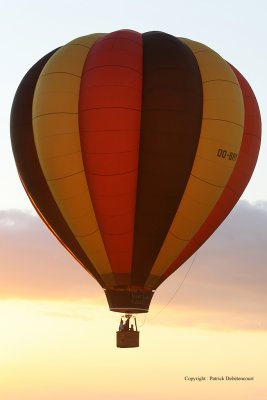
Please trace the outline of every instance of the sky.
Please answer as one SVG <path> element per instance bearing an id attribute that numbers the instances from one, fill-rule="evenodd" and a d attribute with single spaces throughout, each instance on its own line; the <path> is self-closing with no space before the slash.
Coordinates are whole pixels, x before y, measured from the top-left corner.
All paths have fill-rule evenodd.
<path id="1" fill-rule="evenodd" d="M 49 400 L 123 399 L 186 400 L 204 399 L 267 400 L 266 374 L 267 288 L 266 250 L 267 222 L 267 141 L 265 131 L 266 119 L 265 94 L 267 90 L 266 21 L 267 7 L 264 0 L 246 1 L 191 0 L 187 1 L 98 1 L 66 0 L 39 2 L 23 0 L 0 1 L 0 31 L 2 54 L 0 68 L 1 105 L 0 122 L 0 179 L 1 183 L 0 210 L 0 398 L 4 400 Z M 160 30 L 181 37 L 186 37 L 208 45 L 237 67 L 250 83 L 257 97 L 261 112 L 263 129 L 262 146 L 254 174 L 240 201 L 227 219 L 205 245 L 158 289 L 152 302 L 150 314 L 138 316 L 141 335 L 141 346 L 137 349 L 116 349 L 115 335 L 120 315 L 109 312 L 102 290 L 60 245 L 35 215 L 18 179 L 10 143 L 9 128 L 10 109 L 17 86 L 30 67 L 45 54 L 79 36 L 97 32 L 109 32 L 123 28 L 133 29 L 142 32 Z M 225 376 L 254 377 L 251 381 L 227 381 Z M 211 376 L 225 378 L 224 380 L 210 380 Z M 189 380 L 203 376 L 206 380 Z"/>

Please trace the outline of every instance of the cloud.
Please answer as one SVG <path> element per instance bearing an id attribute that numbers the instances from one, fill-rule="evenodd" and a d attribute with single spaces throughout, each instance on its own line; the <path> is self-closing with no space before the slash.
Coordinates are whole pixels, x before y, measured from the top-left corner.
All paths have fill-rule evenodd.
<path id="1" fill-rule="evenodd" d="M 1 259 L 0 270 L 0 298 L 12 297 L 41 298 L 80 298 L 92 296 L 102 296 L 102 290 L 92 277 L 78 264 L 49 231 L 40 219 L 32 213 L 18 210 L 5 210 L 0 212 L 0 255 Z"/>
<path id="2" fill-rule="evenodd" d="M 266 265 L 267 247 L 267 202 L 252 204 L 241 200 L 227 219 L 197 253 L 196 258 L 192 258 L 159 287 L 152 302 L 151 311 L 147 318 L 152 323 L 161 323 L 176 324 L 188 326 L 193 325 L 223 329 L 267 329 L 267 269 Z M 1 256 L 0 275 L 0 298 L 22 297 L 27 298 L 71 299 L 89 298 L 102 304 L 106 301 L 103 291 L 88 273 L 72 258 L 47 229 L 39 218 L 31 213 L 17 210 L 0 211 L 0 252 Z M 191 264 L 191 268 L 182 285 L 181 284 Z M 159 312 L 158 317 L 152 317 Z"/>
<path id="3" fill-rule="evenodd" d="M 245 201 L 240 201 L 230 215 L 207 242 L 200 248 L 194 261 L 193 257 L 173 274 L 159 289 L 155 299 L 164 305 L 170 301 L 169 307 L 172 311 L 176 310 L 177 320 L 183 321 L 186 325 L 193 323 L 203 326 L 221 327 L 226 326 L 236 328 L 267 329 L 267 206 L 267 202 L 258 203 L 253 205 Z M 190 267 L 191 268 L 183 284 L 179 289 L 181 283 Z M 165 307 L 164 313 L 168 314 Z"/>

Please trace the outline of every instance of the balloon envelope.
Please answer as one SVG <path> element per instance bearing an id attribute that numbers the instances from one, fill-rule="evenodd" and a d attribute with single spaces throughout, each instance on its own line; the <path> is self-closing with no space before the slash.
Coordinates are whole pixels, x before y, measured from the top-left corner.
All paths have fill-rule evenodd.
<path id="1" fill-rule="evenodd" d="M 105 290 L 111 310 L 122 312 L 146 312 L 155 289 L 202 245 L 229 213 L 243 192 L 255 167 L 260 145 L 261 125 L 259 109 L 253 92 L 246 80 L 238 71 L 215 52 L 203 44 L 182 38 L 177 38 L 162 32 L 149 32 L 142 34 L 128 29 L 106 34 L 94 34 L 78 38 L 46 55 L 34 65 L 24 77 L 16 93 L 11 114 L 11 139 L 18 171 L 24 187 L 38 213 L 49 228 L 65 247 Z"/>

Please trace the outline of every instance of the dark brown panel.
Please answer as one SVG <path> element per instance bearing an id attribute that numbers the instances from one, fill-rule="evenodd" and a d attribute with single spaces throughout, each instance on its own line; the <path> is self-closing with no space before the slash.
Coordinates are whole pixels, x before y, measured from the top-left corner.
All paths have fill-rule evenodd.
<path id="1" fill-rule="evenodd" d="M 229 64 L 238 79 L 243 96 L 245 116 L 244 123 L 244 129 L 242 141 L 237 161 L 231 176 L 221 196 L 208 217 L 196 234 L 177 258 L 170 266 L 156 285 L 157 287 L 169 276 L 200 248 L 219 226 L 231 211 L 241 196 L 247 185 L 253 173 L 257 161 L 261 140 L 261 119 L 259 107 L 253 91 L 249 84 L 240 72 L 233 66 Z"/>
<path id="2" fill-rule="evenodd" d="M 203 98 L 201 78 L 197 62 L 191 50 L 178 39 L 170 35 L 160 32 L 148 32 L 143 35 L 143 88 L 138 180 L 132 277 L 132 283 L 136 285 L 143 285 L 152 267 L 170 227 L 182 197 L 191 171 L 199 139 L 202 119 Z"/>
<path id="3" fill-rule="evenodd" d="M 41 59 L 30 69 L 21 82 L 17 90 L 13 103 L 11 113 L 11 139 L 13 151 L 18 171 L 23 182 L 32 199 L 34 206 L 39 214 L 41 214 L 48 223 L 48 227 L 53 229 L 68 249 L 76 256 L 78 260 L 87 270 L 91 272 L 100 285 L 104 286 L 102 281 L 70 230 L 59 210 L 51 194 L 40 166 L 34 142 L 32 123 L 32 103 L 35 87 L 40 74 L 44 66 L 51 56 L 55 53 L 56 49 L 45 56 Z"/>

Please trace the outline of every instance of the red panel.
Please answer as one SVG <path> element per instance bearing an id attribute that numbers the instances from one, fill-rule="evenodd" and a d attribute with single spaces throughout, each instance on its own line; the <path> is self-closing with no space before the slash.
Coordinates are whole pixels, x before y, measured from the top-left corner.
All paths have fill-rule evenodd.
<path id="1" fill-rule="evenodd" d="M 134 31 L 122 30 L 107 35 L 95 43 L 88 55 L 84 68 L 81 83 L 79 106 L 79 119 L 82 151 L 88 185 L 104 244 L 113 270 L 116 275 L 118 284 L 125 284 L 125 277 L 129 278 L 131 270 L 136 193 L 140 131 L 142 88 L 142 35 Z"/>
<path id="2" fill-rule="evenodd" d="M 235 168 L 220 198 L 208 218 L 192 240 L 176 260 L 172 264 L 162 278 L 160 283 L 166 279 L 171 274 L 199 249 L 199 248 L 209 237 L 225 219 L 237 202 L 242 194 L 248 183 L 255 167 L 259 151 L 261 138 L 261 121 L 259 108 L 254 94 L 246 79 L 232 66 L 231 66 L 238 79 L 243 94 L 245 111 L 244 132 L 239 155 Z"/>

